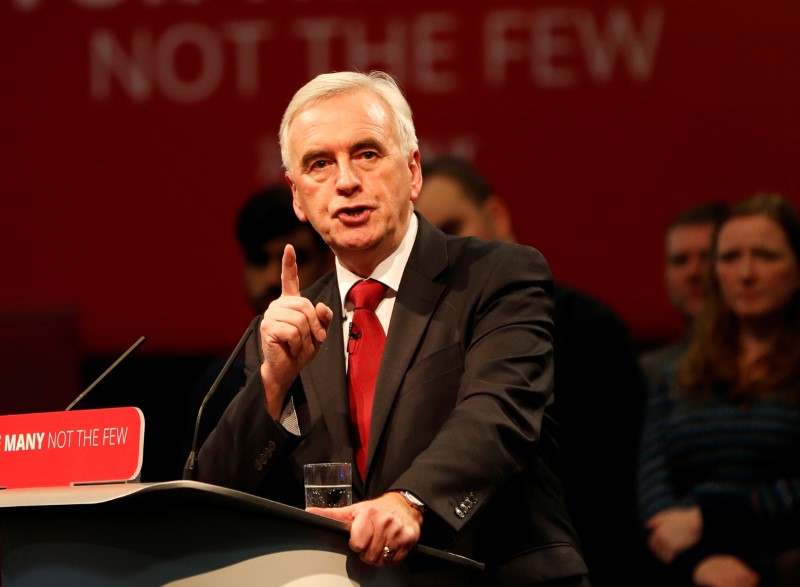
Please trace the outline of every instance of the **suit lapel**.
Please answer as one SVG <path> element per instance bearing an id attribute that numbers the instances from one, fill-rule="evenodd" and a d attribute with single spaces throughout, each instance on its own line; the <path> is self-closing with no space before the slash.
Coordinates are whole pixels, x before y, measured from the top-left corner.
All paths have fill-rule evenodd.
<path id="1" fill-rule="evenodd" d="M 391 319 L 377 383 L 373 407 L 367 462 L 367 476 L 383 430 L 403 380 L 425 331 L 444 287 L 442 283 L 434 280 L 447 266 L 446 240 L 444 235 L 419 216 L 419 229 L 413 249 L 403 274 Z"/>
<path id="2" fill-rule="evenodd" d="M 369 477 L 370 465 L 397 395 L 444 287 L 436 278 L 447 266 L 446 236 L 418 215 L 419 229 L 415 243 L 404 272 L 393 311 L 376 387 L 367 460 L 367 477 Z M 344 349 L 341 331 L 342 307 L 335 272 L 320 288 L 316 297 L 313 291 L 302 293 L 314 302 L 321 301 L 333 310 L 333 319 L 326 341 L 316 358 L 300 373 L 311 413 L 320 413 L 334 446 L 333 454 L 341 454 L 344 460 L 355 463 L 355 454 L 351 438 L 349 404 L 344 361 Z M 364 496 L 364 487 L 359 475 L 354 475 L 353 483 L 356 493 Z"/>

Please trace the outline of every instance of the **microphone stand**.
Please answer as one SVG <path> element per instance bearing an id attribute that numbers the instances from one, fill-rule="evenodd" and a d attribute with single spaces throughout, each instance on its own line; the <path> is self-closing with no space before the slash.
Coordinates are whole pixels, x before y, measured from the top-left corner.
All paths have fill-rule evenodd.
<path id="1" fill-rule="evenodd" d="M 252 329 L 248 327 L 224 365 L 213 383 L 204 397 L 198 410 L 192 441 L 191 449 L 184 468 L 182 480 L 194 480 L 196 475 L 197 453 L 197 445 L 202 415 L 204 409 L 209 400 L 213 397 L 222 381 L 227 374 L 236 358 L 252 333 Z"/>

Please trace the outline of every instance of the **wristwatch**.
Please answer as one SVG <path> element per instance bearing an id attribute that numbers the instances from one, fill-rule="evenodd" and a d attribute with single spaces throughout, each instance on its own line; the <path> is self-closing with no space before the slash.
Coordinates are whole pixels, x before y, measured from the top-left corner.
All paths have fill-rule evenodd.
<path id="1" fill-rule="evenodd" d="M 419 511 L 424 514 L 427 509 L 426 505 L 418 498 L 413 494 L 406 490 L 401 490 L 400 494 L 404 497 L 411 507 Z"/>

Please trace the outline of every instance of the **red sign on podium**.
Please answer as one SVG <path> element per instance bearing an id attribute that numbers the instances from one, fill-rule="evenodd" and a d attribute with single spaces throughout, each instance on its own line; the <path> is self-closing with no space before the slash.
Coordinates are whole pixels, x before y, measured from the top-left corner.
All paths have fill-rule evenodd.
<path id="1" fill-rule="evenodd" d="M 49 487 L 83 484 L 133 481 L 139 476 L 142 464 L 144 429 L 144 418 L 140 409 L 133 407 L 24 414 L 0 416 L 0 488 Z"/>

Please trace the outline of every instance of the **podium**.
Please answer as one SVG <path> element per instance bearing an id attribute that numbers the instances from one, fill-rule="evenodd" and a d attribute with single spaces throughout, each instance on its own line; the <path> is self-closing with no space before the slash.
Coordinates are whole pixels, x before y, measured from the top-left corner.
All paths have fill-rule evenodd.
<path id="1" fill-rule="evenodd" d="M 195 481 L 172 481 L 159 483 L 132 483 L 49 488 L 0 490 L 0 584 L 4 587 L 91 586 L 220 586 L 257 585 L 261 587 L 362 586 L 463 586 L 481 572 L 482 565 L 469 559 L 419 545 L 404 562 L 384 569 L 363 564 L 349 548 L 347 524 L 244 493 Z"/>

